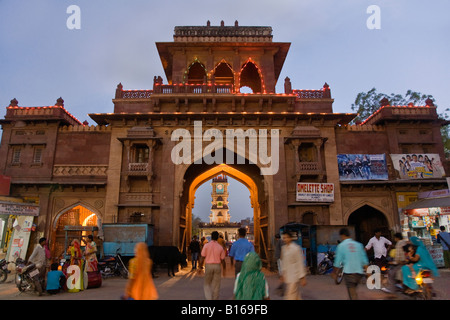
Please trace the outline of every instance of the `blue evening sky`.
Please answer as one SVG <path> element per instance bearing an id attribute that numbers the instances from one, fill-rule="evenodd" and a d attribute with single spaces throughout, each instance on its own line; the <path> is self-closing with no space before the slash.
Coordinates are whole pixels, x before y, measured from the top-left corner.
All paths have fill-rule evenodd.
<path id="1" fill-rule="evenodd" d="M 450 61 L 448 57 L 450 50 L 450 2 L 446 0 L 421 1 L 415 0 L 277 0 L 188 0 L 151 1 L 137 0 L 38 0 L 0 0 L 0 116 L 3 117 L 11 99 L 16 98 L 21 106 L 52 106 L 60 96 L 65 100 L 65 108 L 81 121 L 87 120 L 91 124 L 95 124 L 87 113 L 108 113 L 113 111 L 112 100 L 117 85 L 120 81 L 126 89 L 151 89 L 154 76 L 160 75 L 167 81 L 154 43 L 172 41 L 174 26 L 200 26 L 210 20 L 212 25 L 219 25 L 222 19 L 226 25 L 233 25 L 236 19 L 241 26 L 272 26 L 274 42 L 292 42 L 277 85 L 277 92 L 283 93 L 284 78 L 288 76 L 294 89 L 320 89 L 326 81 L 330 85 L 334 112 L 349 113 L 357 94 L 375 87 L 378 92 L 405 94 L 408 89 L 433 95 L 441 113 L 450 106 L 449 86 L 450 80 Z M 81 11 L 81 29 L 69 30 L 65 24 L 70 15 L 66 11 L 70 5 L 78 5 Z M 365 24 L 371 15 L 366 10 L 371 4 L 380 7 L 381 29 L 370 30 Z M 206 183 L 205 199 L 197 195 L 196 210 L 206 211 L 205 218 L 209 215 L 211 187 Z M 252 214 L 248 198 L 245 194 L 242 204 L 234 202 L 237 208 L 248 207 L 248 212 L 238 217 L 231 212 L 232 220 L 239 220 Z M 199 203 L 204 203 L 205 209 L 199 209 Z"/>

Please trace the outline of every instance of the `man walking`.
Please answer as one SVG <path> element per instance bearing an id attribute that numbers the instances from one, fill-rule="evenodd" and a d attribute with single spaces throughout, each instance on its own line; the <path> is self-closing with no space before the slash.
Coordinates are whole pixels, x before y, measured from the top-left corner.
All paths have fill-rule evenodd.
<path id="1" fill-rule="evenodd" d="M 301 300 L 301 295 L 299 289 L 299 285 L 304 286 L 306 285 L 306 276 L 307 272 L 306 270 L 305 261 L 301 247 L 293 241 L 292 235 L 288 232 L 284 232 L 283 235 L 283 240 L 284 244 L 281 250 L 281 275 L 280 279 L 285 285 L 284 300 Z"/>
<path id="2" fill-rule="evenodd" d="M 361 279 L 364 275 L 364 271 L 369 263 L 367 255 L 362 244 L 350 238 L 350 231 L 346 228 L 342 228 L 340 231 L 341 243 L 337 246 L 334 265 L 333 277 L 336 277 L 338 268 L 343 267 L 344 277 L 349 297 L 352 300 L 357 300 L 358 298 L 356 291 L 356 288 Z"/>
<path id="3" fill-rule="evenodd" d="M 442 244 L 444 257 L 445 267 L 448 268 L 450 267 L 450 233 L 446 232 L 444 226 L 440 226 L 440 230 L 441 230 L 437 237 L 437 242 Z"/>
<path id="4" fill-rule="evenodd" d="M 381 268 L 387 264 L 387 255 L 388 249 L 392 244 L 392 242 L 381 235 L 381 229 L 377 229 L 376 228 L 374 237 L 371 238 L 365 248 L 366 250 L 367 251 L 373 248 L 374 254 L 374 262 L 377 266 Z"/>
<path id="5" fill-rule="evenodd" d="M 224 258 L 225 260 L 225 252 L 222 247 L 217 241 L 219 237 L 219 233 L 217 231 L 213 231 L 211 235 L 211 242 L 206 243 L 203 248 L 201 254 L 205 259 L 204 293 L 207 300 L 218 300 L 219 296 L 220 287 L 221 281 L 221 263 Z"/>
<path id="6" fill-rule="evenodd" d="M 193 239 L 189 245 L 189 250 L 191 254 L 192 260 L 192 271 L 196 270 L 197 268 L 197 263 L 200 252 L 200 244 L 198 240 L 197 241 L 197 236 L 194 236 Z"/>
<path id="7" fill-rule="evenodd" d="M 233 259 L 235 262 L 235 277 L 240 272 L 244 259 L 247 253 L 255 251 L 253 244 L 246 239 L 246 228 L 239 228 L 238 233 L 240 238 L 235 242 L 234 242 L 230 250 L 229 256 L 231 260 L 231 264 L 233 264 Z"/>
<path id="8" fill-rule="evenodd" d="M 201 271 L 203 269 L 204 261 L 205 258 L 201 256 L 201 251 L 202 251 L 205 244 L 209 242 L 208 241 L 205 236 L 203 236 L 200 241 L 200 248 L 199 261 L 198 266 Z"/>

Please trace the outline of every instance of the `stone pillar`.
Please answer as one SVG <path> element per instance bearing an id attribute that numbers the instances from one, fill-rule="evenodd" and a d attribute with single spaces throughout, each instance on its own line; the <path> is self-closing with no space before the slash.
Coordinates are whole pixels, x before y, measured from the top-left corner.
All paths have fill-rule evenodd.
<path id="1" fill-rule="evenodd" d="M 323 135 L 328 138 L 327 142 L 324 146 L 325 163 L 327 178 L 327 183 L 334 183 L 334 203 L 330 204 L 329 208 L 330 212 L 330 225 L 340 225 L 344 224 L 343 217 L 340 186 L 339 173 L 337 159 L 337 152 L 335 131 L 333 127 L 326 127 L 322 129 Z"/>
<path id="2" fill-rule="evenodd" d="M 126 136 L 126 128 L 118 128 L 116 129 L 112 129 L 111 136 L 110 152 L 108 168 L 107 175 L 108 173 L 108 185 L 106 190 L 105 205 L 105 210 L 104 223 L 116 223 L 118 220 L 118 209 L 117 205 L 119 202 L 120 185 L 121 181 L 122 156 L 123 150 L 122 143 L 117 139 L 120 137 Z"/>

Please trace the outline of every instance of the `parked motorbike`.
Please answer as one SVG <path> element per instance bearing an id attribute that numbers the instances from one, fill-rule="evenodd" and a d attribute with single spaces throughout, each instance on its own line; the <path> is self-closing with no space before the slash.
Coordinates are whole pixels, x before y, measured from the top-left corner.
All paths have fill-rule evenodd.
<path id="1" fill-rule="evenodd" d="M 327 273 L 331 271 L 333 268 L 334 256 L 334 252 L 329 249 L 328 250 L 326 254 L 325 252 L 325 256 L 323 260 L 319 263 L 318 268 L 318 274 L 322 275 Z"/>
<path id="2" fill-rule="evenodd" d="M 103 279 L 110 277 L 119 276 L 124 278 L 128 278 L 128 270 L 123 261 L 121 256 L 117 251 L 115 256 L 107 256 L 102 259 L 98 260 L 98 266 Z"/>
<path id="3" fill-rule="evenodd" d="M 323 260 L 319 263 L 318 268 L 318 274 L 322 275 L 333 271 L 334 260 L 335 252 L 334 252 L 329 248 Z M 342 282 L 343 276 L 343 267 L 341 267 L 337 269 L 336 273 L 335 282 L 336 284 L 340 284 Z"/>
<path id="4" fill-rule="evenodd" d="M 42 287 L 41 280 L 38 269 L 34 263 L 26 264 L 24 260 L 20 258 L 17 258 L 15 263 L 16 265 L 16 273 L 15 282 L 18 289 L 22 292 L 28 291 L 33 292 L 38 292 L 39 295 L 41 295 L 43 291 Z"/>
<path id="5" fill-rule="evenodd" d="M 9 273 L 10 273 L 10 270 L 8 270 L 8 266 L 9 262 L 8 263 L 5 259 L 1 259 L 0 262 L 0 283 L 5 282 L 7 278 Z"/>

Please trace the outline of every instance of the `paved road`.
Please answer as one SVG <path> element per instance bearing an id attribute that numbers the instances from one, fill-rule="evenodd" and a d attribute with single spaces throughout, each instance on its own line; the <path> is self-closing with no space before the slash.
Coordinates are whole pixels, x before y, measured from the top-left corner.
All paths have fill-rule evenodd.
<path id="1" fill-rule="evenodd" d="M 114 278 L 104 279 L 101 287 L 86 290 L 76 293 L 65 292 L 55 295 L 48 295 L 38 296 L 34 294 L 19 292 L 14 283 L 14 278 L 11 274 L 6 282 L 0 285 L 0 300 L 119 300 L 127 281 L 126 279 Z M 164 269 L 158 269 L 154 281 L 161 300 L 204 300 L 203 281 L 205 275 L 201 272 L 191 272 L 190 267 L 179 270 L 175 277 L 169 277 Z M 348 300 L 345 284 L 336 285 L 330 275 L 308 275 L 307 280 L 307 285 L 301 289 L 303 300 Z M 388 294 L 379 290 L 369 290 L 364 283 L 358 286 L 358 292 L 360 300 L 400 300 L 406 298 L 400 294 Z M 450 271 L 440 269 L 441 276 L 435 282 L 436 300 L 450 300 Z M 226 272 L 222 278 L 220 296 L 220 300 L 233 300 L 234 270 L 228 263 Z M 270 296 L 271 300 L 282 300 L 281 296 L 277 294 L 278 280 L 277 274 L 263 269 L 269 284 Z"/>

